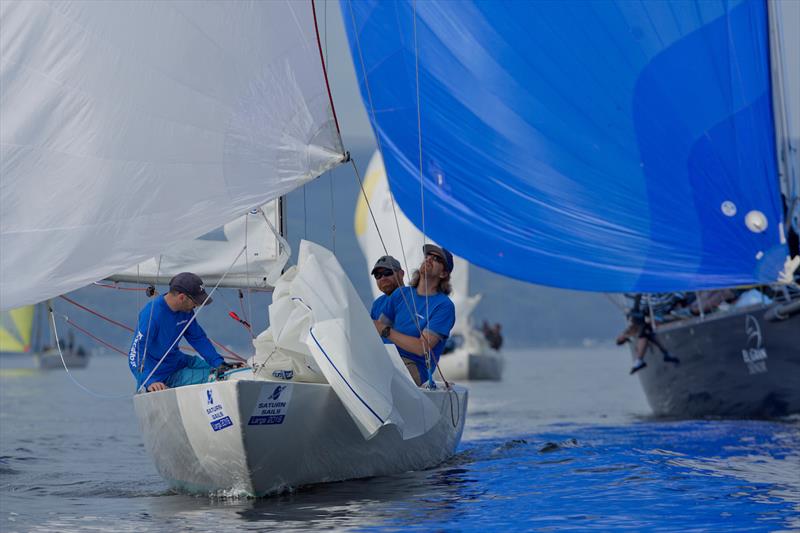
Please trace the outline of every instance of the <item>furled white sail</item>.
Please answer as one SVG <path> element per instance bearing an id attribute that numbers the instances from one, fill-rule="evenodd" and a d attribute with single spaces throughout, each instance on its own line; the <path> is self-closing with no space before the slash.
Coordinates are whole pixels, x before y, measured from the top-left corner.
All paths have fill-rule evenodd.
<path id="1" fill-rule="evenodd" d="M 289 244 L 276 233 L 280 224 L 278 206 L 279 200 L 275 200 L 229 223 L 198 238 L 175 243 L 168 252 L 109 277 L 113 280 L 146 283 L 166 283 L 179 272 L 189 271 L 198 274 L 208 286 L 218 285 L 222 287 L 248 287 L 269 289 L 279 276 L 290 254 Z M 231 267 L 232 262 L 240 253 L 243 257 Z"/>
<path id="2" fill-rule="evenodd" d="M 434 243 L 429 239 L 424 239 L 423 235 L 403 213 L 396 204 L 393 210 L 391 193 L 380 153 L 376 151 L 371 159 L 364 178 L 364 194 L 359 195 L 355 216 L 355 229 L 358 241 L 367 263 L 366 272 L 370 272 L 378 258 L 386 254 L 384 244 L 388 253 L 400 261 L 406 274 L 406 284 L 410 281 L 414 271 L 418 269 L 423 259 L 422 248 L 424 243 Z M 452 331 L 461 333 L 467 329 L 471 314 L 480 299 L 480 295 L 469 296 L 469 262 L 454 255 L 454 268 L 451 278 L 452 292 L 450 296 L 456 307 L 456 323 Z M 373 224 L 364 195 L 368 198 L 375 220 Z M 370 284 L 375 298 L 380 292 L 374 282 Z M 395 223 L 395 211 L 398 217 Z"/>
<path id="3" fill-rule="evenodd" d="M 316 177 L 339 162 L 343 151 L 332 113 L 318 53 L 311 2 L 3 2 L 0 6 L 0 117 L 0 305 L 3 309 L 43 300 L 123 270 L 221 226 Z"/>
<path id="4" fill-rule="evenodd" d="M 328 382 L 344 405 L 365 438 L 372 438 L 383 425 L 394 425 L 403 439 L 418 437 L 434 427 L 440 417 L 437 408 L 413 382 L 394 346 L 382 343 L 357 292 L 333 254 L 319 245 L 302 240 L 298 254 L 298 264 L 286 272 L 276 284 L 270 311 L 271 327 L 254 342 L 257 352 L 251 363 L 256 372 L 264 377 L 279 376 L 301 382 Z"/>

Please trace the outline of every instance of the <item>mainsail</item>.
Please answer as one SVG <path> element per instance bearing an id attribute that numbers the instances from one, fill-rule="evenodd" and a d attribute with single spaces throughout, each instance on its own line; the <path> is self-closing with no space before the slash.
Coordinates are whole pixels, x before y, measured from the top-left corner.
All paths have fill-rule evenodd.
<path id="1" fill-rule="evenodd" d="M 391 188 L 401 208 L 417 227 L 424 218 L 431 237 L 478 266 L 525 281 L 583 290 L 644 292 L 717 287 L 776 281 L 788 255 L 782 202 L 779 186 L 772 106 L 767 4 L 760 0 L 663 2 L 608 1 L 602 2 L 342 2 L 342 10 L 364 101 L 384 157 Z M 420 200 L 420 179 L 424 186 L 424 205 Z"/>
<path id="2" fill-rule="evenodd" d="M 0 128 L 0 301 L 3 310 L 62 294 L 125 269 L 217 228 L 318 176 L 341 161 L 343 152 L 324 78 L 310 2 L 77 2 L 3 2 L 0 6 L 0 83 L 3 89 Z"/>

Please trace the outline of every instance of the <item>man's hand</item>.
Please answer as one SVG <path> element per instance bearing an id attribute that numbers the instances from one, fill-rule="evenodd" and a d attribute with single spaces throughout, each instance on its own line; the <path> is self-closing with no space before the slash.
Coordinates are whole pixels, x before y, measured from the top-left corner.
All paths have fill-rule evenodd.
<path id="1" fill-rule="evenodd" d="M 148 392 L 162 391 L 167 389 L 168 388 L 164 383 L 160 382 L 156 382 L 151 384 L 150 384 L 147 389 Z"/>
<path id="2" fill-rule="evenodd" d="M 224 362 L 221 364 L 212 371 L 215 376 L 217 380 L 223 379 L 225 373 L 230 370 L 244 367 L 244 363 L 239 362 L 233 363 Z"/>

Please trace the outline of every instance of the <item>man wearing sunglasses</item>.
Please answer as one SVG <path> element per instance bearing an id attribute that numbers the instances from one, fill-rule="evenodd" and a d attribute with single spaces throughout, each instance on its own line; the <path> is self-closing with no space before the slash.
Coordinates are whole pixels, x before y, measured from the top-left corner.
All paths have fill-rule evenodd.
<path id="1" fill-rule="evenodd" d="M 381 337 L 396 345 L 399 352 L 414 381 L 419 385 L 431 380 L 433 371 L 443 351 L 446 341 L 455 322 L 455 306 L 448 296 L 451 291 L 450 277 L 453 269 L 453 257 L 450 252 L 436 245 L 428 244 L 423 247 L 424 259 L 418 271 L 414 272 L 410 286 L 397 289 L 389 296 L 375 325 Z M 428 354 L 430 358 L 430 369 L 428 365 Z"/>
<path id="2" fill-rule="evenodd" d="M 404 272 L 399 261 L 391 256 L 387 255 L 379 258 L 372 269 L 371 274 L 375 279 L 377 287 L 383 294 L 374 301 L 371 310 L 370 315 L 373 320 L 378 320 L 389 297 L 396 289 L 404 284 Z"/>

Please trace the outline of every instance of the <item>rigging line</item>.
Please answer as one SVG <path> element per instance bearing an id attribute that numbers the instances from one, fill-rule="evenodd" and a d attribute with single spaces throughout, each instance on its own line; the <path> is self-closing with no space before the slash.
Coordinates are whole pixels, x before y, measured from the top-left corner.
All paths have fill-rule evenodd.
<path id="1" fill-rule="evenodd" d="M 421 126 L 421 108 L 420 91 L 419 68 L 419 49 L 417 33 L 417 1 L 412 0 L 413 20 L 413 30 L 415 57 L 415 77 L 417 109 L 419 164 L 420 197 L 421 207 L 421 227 L 423 238 L 423 248 L 426 240 L 426 232 L 424 194 L 423 155 L 423 150 Z M 426 278 L 425 298 L 426 318 L 426 322 L 430 323 L 430 314 L 427 275 Z M 426 362 L 428 367 L 429 379 L 432 383 L 433 379 L 432 365 L 430 353 L 426 353 Z"/>
<path id="2" fill-rule="evenodd" d="M 80 326 L 69 318 L 67 315 L 61 314 L 62 318 L 71 326 L 95 341 L 112 350 L 124 356 L 128 355 L 127 353 L 104 340 L 96 336 L 91 333 L 86 329 Z"/>
<path id="3" fill-rule="evenodd" d="M 354 12 L 352 6 L 352 0 L 348 0 L 348 4 L 359 61 L 364 78 L 364 86 L 366 90 L 371 120 L 377 133 L 377 122 L 371 90 L 358 34 Z M 385 254 L 388 255 L 388 250 L 377 222 L 368 197 L 365 191 L 364 186 L 356 165 L 352 158 L 350 160 L 358 180 L 361 192 L 366 204 L 374 226 L 376 230 Z M 415 325 L 421 337 L 422 333 L 417 316 L 416 301 L 412 298 L 411 306 L 406 298 L 405 294 L 401 293 L 406 307 L 410 312 L 413 309 L 412 313 Z M 382 160 L 385 162 L 383 155 L 383 148 L 380 135 L 376 133 L 376 144 Z M 400 233 L 398 217 L 394 205 L 394 200 L 390 193 L 395 219 L 395 223 L 398 233 Z M 402 252 L 407 271 L 410 273 L 408 263 L 405 256 L 405 252 L 402 246 L 402 239 L 400 239 Z"/>
<path id="4" fill-rule="evenodd" d="M 371 119 L 376 131 L 376 142 L 385 170 L 386 168 L 382 143 L 380 134 L 377 134 L 378 124 L 367 71 L 364 60 L 352 4 L 352 0 L 348 0 L 348 4 L 356 47 L 363 75 Z M 376 220 L 362 182 L 354 162 L 353 164 L 358 178 L 361 191 L 366 203 L 371 217 L 386 255 L 388 255 L 388 251 L 379 227 Z M 390 190 L 390 196 L 392 204 L 395 221 L 406 270 L 407 273 L 411 273 L 400 234 L 399 222 L 393 196 Z M 413 307 L 413 312 L 418 331 L 419 325 L 416 318 L 417 313 L 416 302 L 412 299 Z M 410 308 L 404 297 L 407 308 Z M 388 171 L 386 174 L 388 184 Z"/>
<path id="5" fill-rule="evenodd" d="M 388 255 L 388 251 L 381 232 L 376 220 L 371 204 L 365 190 L 362 179 L 354 160 L 351 157 L 350 161 L 359 184 L 359 188 L 367 206 L 369 213 L 378 234 L 378 236 L 385 254 Z"/>
<path id="6" fill-rule="evenodd" d="M 167 349 L 153 369 L 137 390 L 138 393 L 143 390 L 146 383 L 150 379 L 169 353 L 179 342 L 191 324 L 195 322 L 198 315 L 205 307 L 209 299 L 215 292 L 219 286 L 237 262 L 241 256 L 246 250 L 248 246 L 245 245 L 211 291 L 208 296 L 192 315 L 192 317 L 186 324 L 168 349 Z M 147 349 L 147 342 L 144 348 Z M 152 316 L 152 306 L 151 308 L 151 318 Z M 148 328 L 148 335 L 149 333 L 149 326 Z"/>
<path id="7" fill-rule="evenodd" d="M 95 282 L 91 285 L 97 287 L 110 289 L 122 291 L 136 291 L 145 292 L 149 289 L 146 287 L 119 287 L 116 283 L 112 285 Z"/>
<path id="8" fill-rule="evenodd" d="M 130 397 L 130 394 L 118 395 L 108 395 L 96 393 L 76 380 L 72 375 L 65 361 L 59 342 L 54 312 L 52 307 L 48 306 L 49 309 L 51 326 L 56 340 L 55 345 L 61 359 L 62 364 L 70 380 L 80 389 L 92 396 L 103 399 L 122 399 Z"/>
<path id="9" fill-rule="evenodd" d="M 335 205 L 334 193 L 333 174 L 333 170 L 328 170 L 327 172 L 329 179 L 330 192 L 329 196 L 331 205 L 331 228 L 332 250 L 335 255 L 336 253 L 336 228 Z M 326 66 L 329 64 L 328 30 L 327 17 L 327 9 L 328 3 L 327 0 L 324 3 L 323 17 L 324 39 L 324 45 L 325 53 L 324 62 Z"/>
<path id="10" fill-rule="evenodd" d="M 316 13 L 315 0 L 310 0 L 311 2 L 314 25 L 318 47 L 325 83 L 328 94 L 334 121 L 340 143 L 342 143 L 340 128 L 333 100 L 329 82 L 325 59 L 323 55 L 322 45 L 320 39 L 319 30 Z"/>
<path id="11" fill-rule="evenodd" d="M 385 168 L 385 162 L 380 134 L 377 133 L 378 125 L 366 68 L 361 47 L 352 6 L 352 0 L 348 0 L 348 5 L 352 23 L 354 37 L 361 67 L 364 78 L 364 85 L 366 90 L 371 120 L 376 131 L 376 144 Z M 357 175 L 361 191 L 364 198 L 374 225 L 378 233 L 379 238 L 385 254 L 388 255 L 388 251 L 384 241 L 367 196 L 361 179 L 354 162 L 353 165 Z M 395 214 L 396 225 L 399 233 L 399 223 Z M 409 265 L 404 261 L 407 270 Z M 404 259 L 405 261 L 405 254 L 403 251 Z M 388 172 L 387 174 L 387 183 L 388 181 Z"/>
<path id="12" fill-rule="evenodd" d="M 374 226 L 375 227 L 383 249 L 385 254 L 388 255 L 388 251 L 376 219 L 366 192 L 359 172 L 354 160 L 351 157 L 350 161 L 354 169 L 354 173 L 357 178 L 361 192 L 366 204 Z M 422 333 L 417 316 L 416 302 L 412 297 L 410 305 L 405 293 L 401 292 L 401 297 L 402 297 L 407 310 L 411 312 L 418 332 L 422 337 Z M 397 289 L 403 288 L 402 286 Z"/>
<path id="13" fill-rule="evenodd" d="M 102 314 L 87 307 L 64 295 L 61 295 L 60 298 L 81 309 L 99 318 L 117 326 L 129 332 L 133 332 L 134 330 L 128 326 L 103 315 Z"/>
<path id="14" fill-rule="evenodd" d="M 245 252 L 246 276 L 247 288 L 248 296 L 247 300 L 249 313 L 245 317 L 248 323 L 252 324 L 252 300 L 250 290 L 251 285 L 250 282 L 249 253 Z M 248 227 L 249 229 L 249 218 L 250 212 L 245 214 L 245 246 L 247 247 L 249 244 Z M 255 338 L 251 327 L 248 329 L 252 340 Z M 240 288 L 239 290 L 239 295 L 243 294 Z M 252 214 L 257 214 L 257 210 Z M 240 297 L 240 306 L 242 302 Z"/>
<path id="15" fill-rule="evenodd" d="M 305 183 L 303 186 L 303 236 L 304 240 L 308 240 L 308 231 L 307 210 L 307 197 L 306 195 L 307 187 Z"/>

